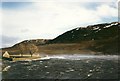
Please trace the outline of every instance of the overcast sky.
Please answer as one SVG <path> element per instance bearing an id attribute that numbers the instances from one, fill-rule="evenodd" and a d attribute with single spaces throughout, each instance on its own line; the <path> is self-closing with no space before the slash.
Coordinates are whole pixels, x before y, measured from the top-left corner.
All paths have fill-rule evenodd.
<path id="1" fill-rule="evenodd" d="M 2 47 L 6 47 L 14 45 L 14 44 L 22 41 L 28 39 L 52 39 L 65 32 L 69 30 L 73 29 L 77 27 L 82 27 L 93 24 L 111 22 L 118 21 L 118 1 L 116 0 L 37 0 L 39 1 L 35 0 L 3 0 L 0 7 L 1 8 L 0 12 L 1 26 L 0 31 L 3 33 L 0 33 L 0 37 L 2 37 Z"/>

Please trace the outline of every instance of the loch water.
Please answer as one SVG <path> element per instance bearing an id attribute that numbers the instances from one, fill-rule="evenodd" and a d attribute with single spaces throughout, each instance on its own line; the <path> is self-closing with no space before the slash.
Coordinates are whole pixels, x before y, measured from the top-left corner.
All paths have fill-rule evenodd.
<path id="1" fill-rule="evenodd" d="M 118 73 L 119 69 L 118 62 L 118 55 L 81 55 L 76 54 L 72 55 L 54 55 L 50 56 L 50 59 L 48 60 L 29 61 L 19 61 L 15 62 L 9 61 L 3 61 L 3 65 L 2 70 L 3 70 L 2 74 L 2 78 L 5 79 L 118 79 Z"/>

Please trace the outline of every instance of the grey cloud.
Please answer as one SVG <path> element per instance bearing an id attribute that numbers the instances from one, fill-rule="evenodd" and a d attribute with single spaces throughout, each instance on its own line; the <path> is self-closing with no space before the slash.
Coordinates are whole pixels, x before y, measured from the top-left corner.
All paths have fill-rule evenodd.
<path id="1" fill-rule="evenodd" d="M 1 40 L 0 43 L 2 46 L 3 47 L 8 47 L 13 45 L 20 39 L 18 37 L 14 37 L 6 36 L 1 36 Z"/>
<path id="2" fill-rule="evenodd" d="M 21 32 L 24 33 L 31 31 L 28 29 L 22 29 Z"/>

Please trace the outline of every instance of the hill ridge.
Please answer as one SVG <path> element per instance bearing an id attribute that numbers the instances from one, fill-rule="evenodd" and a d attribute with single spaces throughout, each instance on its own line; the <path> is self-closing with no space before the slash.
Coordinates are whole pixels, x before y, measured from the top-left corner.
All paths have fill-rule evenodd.
<path id="1" fill-rule="evenodd" d="M 66 50 L 70 51 L 69 50 L 74 48 L 75 47 L 75 51 L 77 49 L 87 49 L 97 52 L 99 52 L 111 54 L 119 54 L 119 47 L 118 49 L 119 42 L 118 44 L 119 38 L 119 27 L 120 23 L 118 22 L 112 22 L 110 23 L 106 23 L 91 25 L 89 25 L 85 27 L 77 27 L 62 34 L 53 39 L 37 39 L 29 40 L 25 40 L 21 42 L 16 44 L 13 46 L 9 48 L 4 48 L 3 50 L 2 48 L 3 52 L 7 50 L 11 52 L 11 53 L 14 53 L 15 50 L 17 50 L 16 53 L 19 53 L 20 52 L 18 48 L 20 46 L 18 45 L 23 45 L 25 49 L 26 44 L 27 45 L 32 44 L 38 47 L 39 52 L 41 52 L 40 49 L 42 49 L 48 52 L 45 53 L 48 53 L 55 50 L 58 50 L 58 53 L 61 48 L 59 45 L 56 46 L 56 44 L 64 44 L 64 45 L 68 44 L 77 43 L 74 47 L 68 48 L 67 50 L 67 46 L 65 50 Z M 84 48 L 80 48 L 80 46 L 81 44 L 81 47 L 85 47 Z M 50 48 L 52 47 L 53 49 Z M 114 45 L 114 49 L 113 47 Z M 60 49 L 58 49 L 59 47 Z M 12 49 L 12 52 L 11 51 Z"/>

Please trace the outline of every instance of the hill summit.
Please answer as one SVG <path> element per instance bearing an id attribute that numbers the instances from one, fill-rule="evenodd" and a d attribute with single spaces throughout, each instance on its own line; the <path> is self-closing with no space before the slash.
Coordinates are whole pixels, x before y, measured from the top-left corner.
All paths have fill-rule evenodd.
<path id="1" fill-rule="evenodd" d="M 118 29 L 119 23 L 117 22 L 113 22 L 111 23 L 106 23 L 102 24 L 92 25 L 85 27 L 79 27 L 72 30 L 66 32 L 61 35 L 60 35 L 56 38 L 52 40 L 51 39 L 51 43 L 80 43 L 81 41 L 96 40 L 102 40 L 100 41 L 111 38 L 118 37 Z"/>

